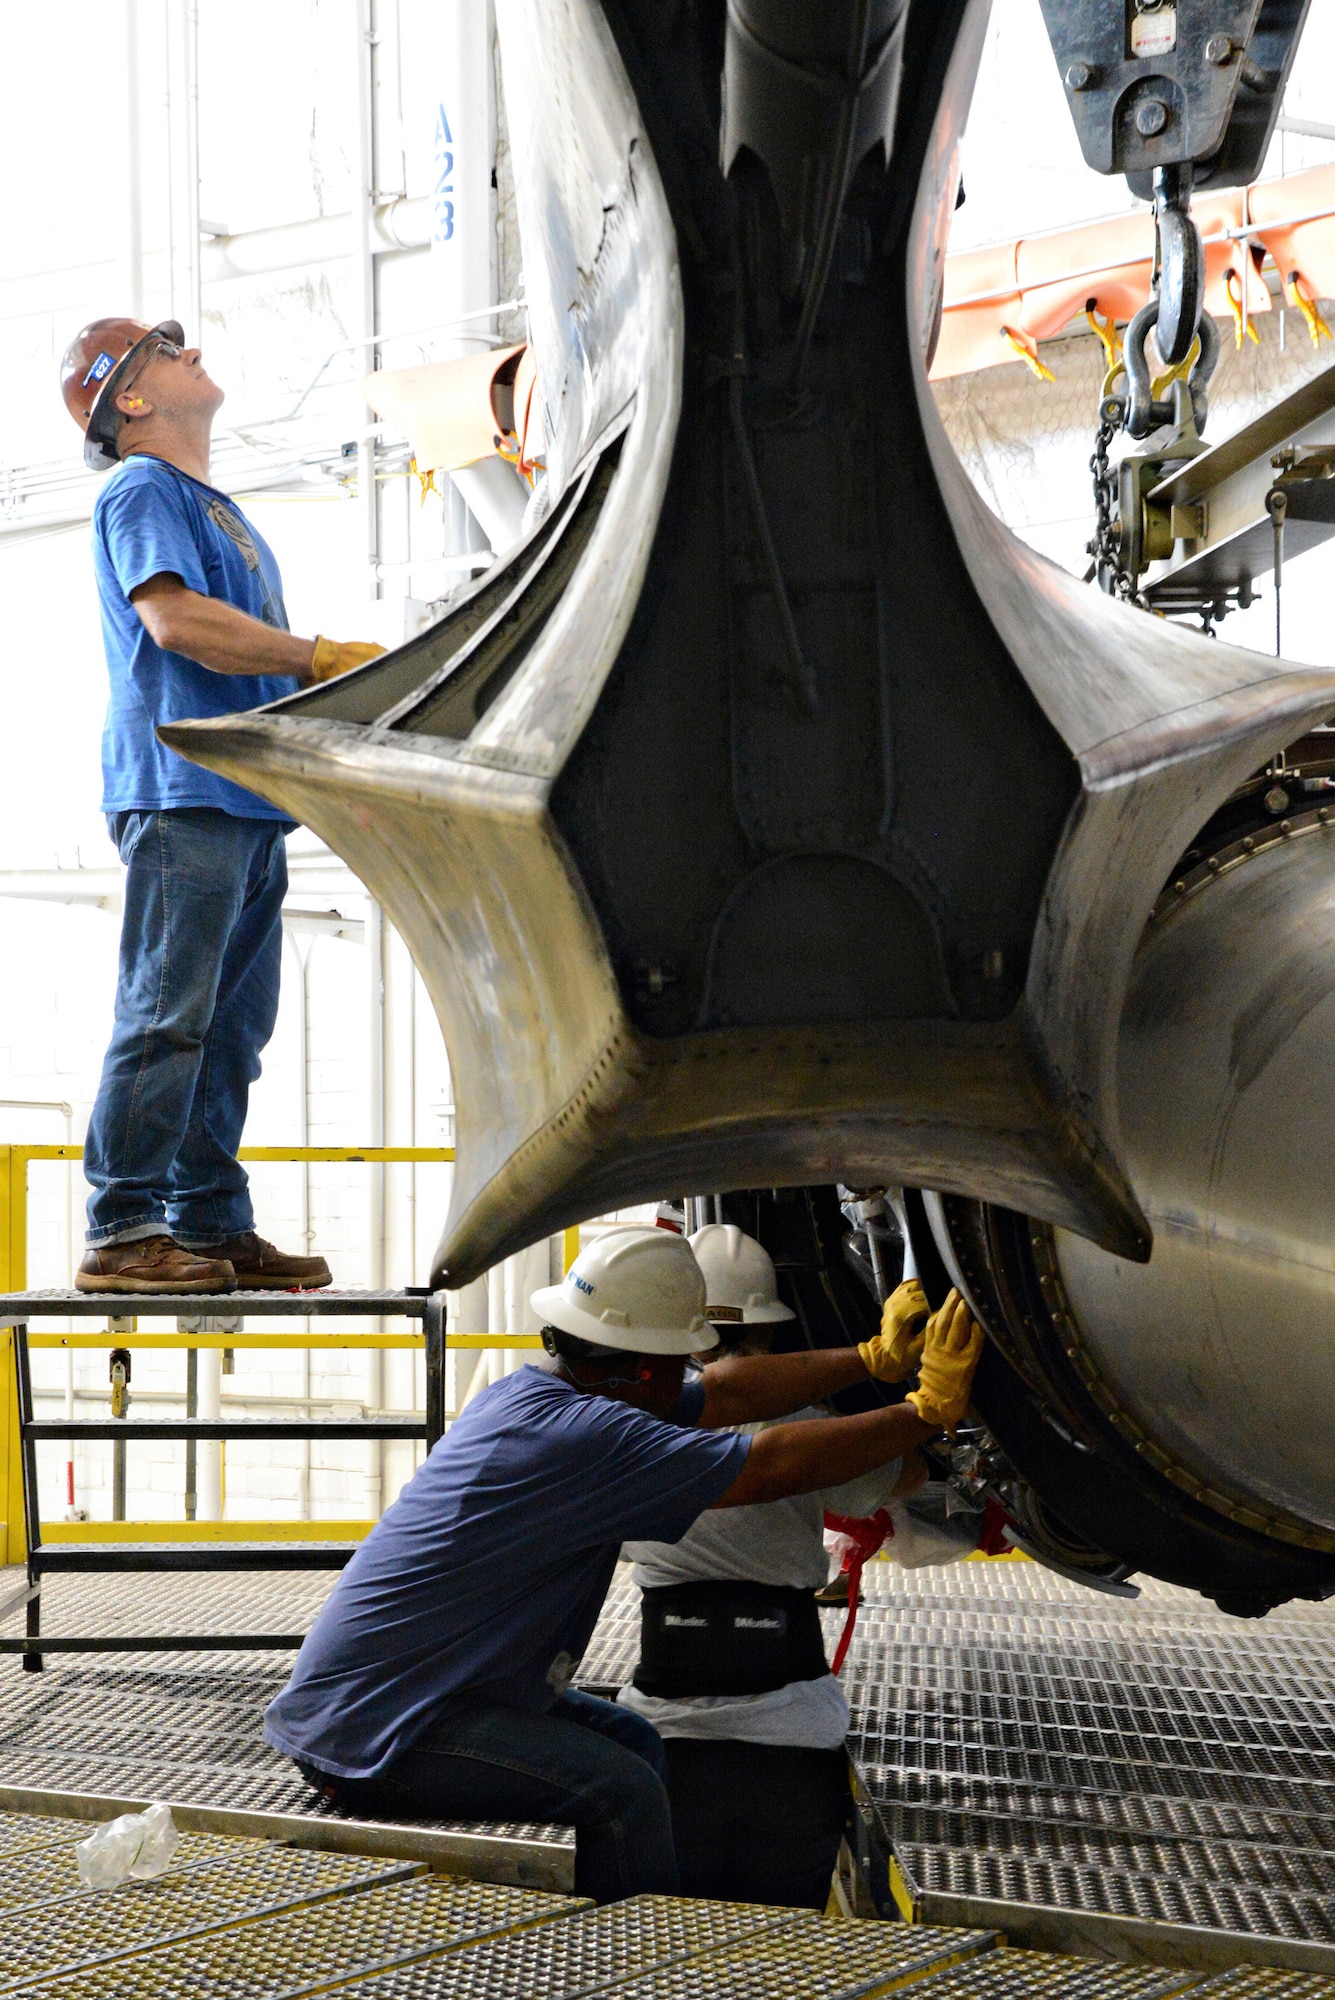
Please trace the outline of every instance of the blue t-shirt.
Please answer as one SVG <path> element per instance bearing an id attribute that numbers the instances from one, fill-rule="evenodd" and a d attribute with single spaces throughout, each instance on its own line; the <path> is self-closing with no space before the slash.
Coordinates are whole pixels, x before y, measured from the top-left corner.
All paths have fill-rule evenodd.
<path id="1" fill-rule="evenodd" d="M 155 645 L 130 599 L 130 592 L 157 575 L 173 573 L 192 591 L 221 600 L 277 629 L 288 630 L 279 571 L 271 550 L 230 499 L 158 458 L 137 454 L 112 471 L 93 508 L 93 555 L 111 690 L 103 738 L 104 812 L 210 806 L 236 815 L 292 822 L 279 808 L 226 779 L 184 759 L 157 739 L 158 724 L 251 710 L 296 692 L 298 681 L 291 675 L 226 675 Z"/>
<path id="2" fill-rule="evenodd" d="M 536 1713 L 549 1708 L 589 1643 L 624 1538 L 674 1542 L 741 1474 L 751 1441 L 743 1435 L 697 1429 L 704 1388 L 687 1389 L 675 1412 L 689 1427 L 661 1420 L 530 1366 L 494 1384 L 470 1403 L 354 1554 L 301 1646 L 291 1680 L 266 1711 L 264 1737 L 276 1749 L 338 1777 L 369 1778 L 384 1772 L 449 1704 L 481 1698 Z"/>

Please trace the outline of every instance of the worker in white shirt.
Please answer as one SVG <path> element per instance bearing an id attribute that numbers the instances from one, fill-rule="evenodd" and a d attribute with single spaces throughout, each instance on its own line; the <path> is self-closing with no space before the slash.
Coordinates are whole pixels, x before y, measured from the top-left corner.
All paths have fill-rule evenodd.
<path id="1" fill-rule="evenodd" d="M 652 1723 L 664 1741 L 676 1853 L 683 1891 L 688 1895 L 823 1909 L 850 1808 L 847 1754 L 848 1703 L 828 1667 L 814 1593 L 828 1578 L 823 1513 L 868 1516 L 924 1482 L 926 1463 L 914 1451 L 842 1486 L 754 1505 L 703 1512 L 677 1542 L 629 1542 L 623 1549 L 643 1594 L 641 1657 L 632 1683 L 618 1700 Z M 778 1327 L 795 1316 L 778 1298 L 773 1263 L 760 1243 L 733 1225 L 710 1224 L 689 1239 L 706 1279 L 706 1316 L 720 1336 L 719 1353 L 766 1353 Z M 916 1281 L 900 1286 L 886 1305 L 874 1374 L 885 1382 L 906 1377 L 918 1363 L 930 1318 L 926 1298 Z M 812 1406 L 799 1419 L 829 1414 Z"/>

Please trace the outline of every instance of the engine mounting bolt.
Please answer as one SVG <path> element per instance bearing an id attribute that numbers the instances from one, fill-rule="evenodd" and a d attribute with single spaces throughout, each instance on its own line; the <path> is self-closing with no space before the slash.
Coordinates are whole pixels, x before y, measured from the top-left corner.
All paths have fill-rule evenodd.
<path id="1" fill-rule="evenodd" d="M 1233 42 L 1227 34 L 1214 34 L 1206 42 L 1204 52 L 1207 61 L 1213 65 L 1220 66 L 1227 62 L 1233 53 Z"/>
<path id="2" fill-rule="evenodd" d="M 1217 856 L 1211 855 L 1208 860 L 1207 865 L 1211 873 L 1216 874 L 1220 871 L 1221 863 Z"/>
<path id="3" fill-rule="evenodd" d="M 1320 807 L 1317 816 L 1319 824 L 1325 825 L 1329 823 L 1330 813 L 1328 807 Z"/>
<path id="4" fill-rule="evenodd" d="M 1068 88 L 1076 93 L 1086 90 L 1092 86 L 1097 78 L 1097 71 L 1090 63 L 1082 61 L 1077 61 L 1070 64 L 1065 73 L 1065 81 Z"/>
<path id="5" fill-rule="evenodd" d="M 1287 791 L 1280 785 L 1274 785 L 1265 794 L 1264 803 L 1267 811 L 1277 817 L 1288 809 L 1290 801 Z"/>
<path id="6" fill-rule="evenodd" d="M 1186 893 L 1187 885 L 1185 880 L 1180 879 L 1174 883 L 1174 890 L 1176 894 L 1181 895 Z"/>
<path id="7" fill-rule="evenodd" d="M 1255 847 L 1255 838 L 1249 835 L 1244 837 L 1241 844 L 1245 852 L 1250 853 L 1254 851 Z"/>
<path id="8" fill-rule="evenodd" d="M 1282 836 L 1287 837 L 1292 833 L 1292 824 L 1287 818 L 1279 823 L 1279 831 Z"/>
<path id="9" fill-rule="evenodd" d="M 1169 121 L 1169 108 L 1160 98 L 1147 98 L 1140 103 L 1136 110 L 1134 120 L 1137 130 L 1143 137 L 1150 138 L 1162 133 Z"/>

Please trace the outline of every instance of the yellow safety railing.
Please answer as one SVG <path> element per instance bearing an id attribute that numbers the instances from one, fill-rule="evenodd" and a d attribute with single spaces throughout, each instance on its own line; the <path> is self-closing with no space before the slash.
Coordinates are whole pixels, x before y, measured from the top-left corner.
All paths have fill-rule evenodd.
<path id="1" fill-rule="evenodd" d="M 356 1540 L 369 1533 L 372 1521 L 250 1521 L 44 1522 L 42 1539 L 51 1542 L 286 1540 Z M 0 1293 L 24 1291 L 27 1283 L 28 1171 L 32 1161 L 82 1162 L 82 1146 L 56 1144 L 0 1144 Z M 134 1332 L 136 1348 L 309 1350 L 421 1348 L 422 1332 L 311 1332 Z M 16 1563 L 26 1558 L 13 1329 L 0 1329 L 0 1563 Z M 454 1162 L 454 1148 L 398 1146 L 310 1147 L 243 1147 L 238 1155 L 244 1162 L 294 1164 L 437 1164 Z M 64 1332 L 29 1332 L 29 1349 L 86 1349 L 122 1345 L 128 1336 L 105 1328 Z M 447 1348 L 458 1350 L 541 1346 L 536 1336 L 448 1333 Z M 578 1227 L 563 1232 L 563 1261 L 567 1270 L 580 1249 Z M 200 1299 L 200 1313 L 226 1312 L 226 1295 Z M 153 1300 L 148 1294 L 143 1305 L 144 1316 L 153 1316 Z"/>

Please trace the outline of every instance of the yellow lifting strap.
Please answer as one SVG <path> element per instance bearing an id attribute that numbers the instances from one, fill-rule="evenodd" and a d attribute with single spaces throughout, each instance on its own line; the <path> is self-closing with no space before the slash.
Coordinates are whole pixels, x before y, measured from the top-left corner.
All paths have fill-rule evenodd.
<path id="1" fill-rule="evenodd" d="M 504 432 L 495 440 L 495 448 L 499 456 L 515 467 L 531 488 L 535 482 L 535 461 L 525 460 L 522 442 L 514 432 Z"/>
<path id="2" fill-rule="evenodd" d="M 420 487 L 420 504 L 424 506 L 428 493 L 433 491 L 440 492 L 435 485 L 434 469 L 423 473 L 419 467 L 415 456 L 410 459 L 409 466 L 409 473 L 417 477 Z"/>
<path id="3" fill-rule="evenodd" d="M 1161 400 L 1169 386 L 1178 379 L 1188 379 L 1199 358 L 1201 349 L 1199 333 L 1195 338 L 1184 359 L 1153 381 L 1151 389 L 1152 400 Z"/>
<path id="4" fill-rule="evenodd" d="M 1244 318 L 1241 291 L 1235 270 L 1229 269 L 1226 279 L 1226 289 L 1234 321 L 1235 347 L 1240 350 L 1244 340 Z M 1259 345 L 1259 337 L 1253 320 L 1250 316 L 1245 323 L 1245 331 L 1253 343 Z"/>
<path id="5" fill-rule="evenodd" d="M 1302 289 L 1303 282 L 1298 271 L 1289 272 L 1287 283 L 1288 289 L 1292 291 L 1295 304 L 1305 319 L 1313 345 L 1318 346 L 1323 336 L 1328 339 L 1332 338 L 1331 330 L 1317 306 L 1313 296 Z"/>
<path id="6" fill-rule="evenodd" d="M 1055 376 L 1038 356 L 1036 342 L 1029 336 L 1008 326 L 1003 326 L 1001 330 L 1017 357 L 1027 365 L 1038 379 L 1055 383 Z"/>
<path id="7" fill-rule="evenodd" d="M 1085 317 L 1091 329 L 1100 341 L 1104 351 L 1106 378 L 1110 380 L 1121 364 L 1122 345 L 1113 315 L 1099 316 L 1096 299 L 1089 299 L 1085 308 Z"/>

